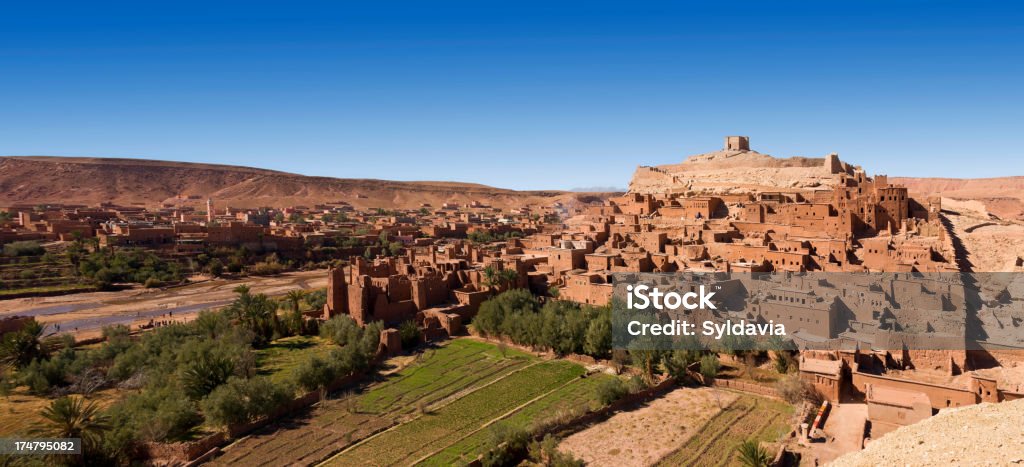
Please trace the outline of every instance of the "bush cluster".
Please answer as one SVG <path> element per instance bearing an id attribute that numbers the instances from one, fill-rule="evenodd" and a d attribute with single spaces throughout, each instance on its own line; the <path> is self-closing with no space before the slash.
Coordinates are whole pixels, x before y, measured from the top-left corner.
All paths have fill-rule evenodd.
<path id="1" fill-rule="evenodd" d="M 611 307 L 600 307 L 582 306 L 568 301 L 548 301 L 543 305 L 526 289 L 514 289 L 503 293 L 483 303 L 472 323 L 482 335 L 505 337 L 518 344 L 536 348 L 549 349 L 561 355 L 572 354 L 584 354 L 599 358 L 607 358 L 611 351 Z"/>
<path id="2" fill-rule="evenodd" d="M 92 280 L 102 287 L 108 287 L 115 283 L 126 282 L 145 284 L 148 280 L 152 284 L 170 283 L 183 281 L 184 276 L 180 266 L 175 262 L 163 260 L 151 252 L 130 250 L 121 250 L 111 255 L 101 252 L 97 252 L 76 258 L 79 274 Z"/>

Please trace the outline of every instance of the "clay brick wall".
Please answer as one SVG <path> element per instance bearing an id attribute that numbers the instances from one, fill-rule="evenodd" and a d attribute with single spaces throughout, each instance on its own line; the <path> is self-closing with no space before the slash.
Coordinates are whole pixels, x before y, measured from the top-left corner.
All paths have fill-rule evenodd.
<path id="1" fill-rule="evenodd" d="M 953 388 L 915 381 L 906 380 L 880 375 L 873 375 L 860 372 L 853 372 L 852 379 L 853 387 L 861 393 L 865 393 L 867 383 L 881 387 L 886 386 L 909 391 L 915 391 L 923 393 L 928 397 L 934 409 L 943 409 L 953 407 L 958 407 L 976 404 L 977 399 L 974 393 L 965 389 Z"/>

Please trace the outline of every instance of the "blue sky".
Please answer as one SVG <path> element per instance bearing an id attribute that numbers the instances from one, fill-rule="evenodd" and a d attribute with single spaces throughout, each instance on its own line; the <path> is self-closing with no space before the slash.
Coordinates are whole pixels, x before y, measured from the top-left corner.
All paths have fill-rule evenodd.
<path id="1" fill-rule="evenodd" d="M 919 1 L 795 2 L 510 2 L 418 2 L 103 2 L 7 2 L 0 11 L 0 154 L 126 157 L 248 165 L 313 175 L 408 180 L 459 180 L 520 189 L 625 186 L 636 165 L 675 163 L 688 155 L 720 148 L 725 134 L 750 135 L 753 148 L 777 156 L 821 156 L 832 151 L 875 174 L 958 177 L 1024 176 L 1024 90 L 1024 13 L 1015 3 Z"/>

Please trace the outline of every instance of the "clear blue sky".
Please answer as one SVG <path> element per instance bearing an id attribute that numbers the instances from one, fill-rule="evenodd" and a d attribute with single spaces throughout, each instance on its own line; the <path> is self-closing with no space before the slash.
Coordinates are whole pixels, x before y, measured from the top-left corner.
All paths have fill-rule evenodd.
<path id="1" fill-rule="evenodd" d="M 720 148 L 724 134 L 750 135 L 754 149 L 779 156 L 821 156 L 833 151 L 876 174 L 965 177 L 1024 175 L 1024 90 L 1024 6 L 1011 2 L 875 1 L 646 3 L 635 1 L 416 1 L 402 2 L 166 2 L 7 2 L 0 13 L 0 154 L 129 157 L 247 165 L 314 175 L 409 180 L 460 180 L 513 188 L 625 187 L 635 166 L 678 162 L 687 155 Z"/>

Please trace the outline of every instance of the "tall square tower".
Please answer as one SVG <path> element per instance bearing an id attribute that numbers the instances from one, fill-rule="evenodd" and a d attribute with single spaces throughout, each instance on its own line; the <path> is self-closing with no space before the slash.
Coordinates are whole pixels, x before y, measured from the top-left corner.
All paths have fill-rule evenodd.
<path id="1" fill-rule="evenodd" d="M 749 137 L 745 136 L 727 136 L 725 139 L 725 150 L 730 151 L 750 151 L 749 142 Z"/>

